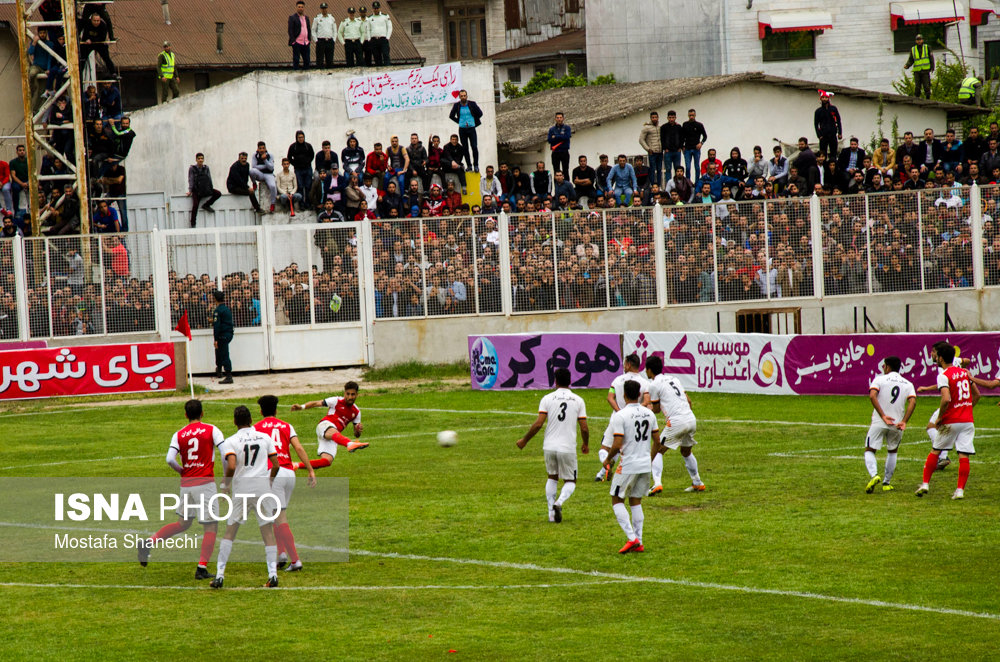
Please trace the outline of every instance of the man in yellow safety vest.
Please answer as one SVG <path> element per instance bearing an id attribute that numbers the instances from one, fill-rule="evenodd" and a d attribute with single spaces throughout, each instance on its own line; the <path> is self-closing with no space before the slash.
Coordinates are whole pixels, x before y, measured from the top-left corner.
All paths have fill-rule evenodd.
<path id="1" fill-rule="evenodd" d="M 965 104 L 978 106 L 982 106 L 981 91 L 984 80 L 984 76 L 966 76 L 963 80 L 959 89 L 958 98 L 960 103 Z"/>
<path id="2" fill-rule="evenodd" d="M 179 78 L 176 72 L 176 58 L 175 54 L 172 50 L 170 42 L 166 41 L 163 44 L 163 50 L 158 56 L 157 63 L 161 103 L 168 101 L 168 94 L 172 92 L 174 100 L 180 96 L 180 92 L 178 84 Z"/>
<path id="3" fill-rule="evenodd" d="M 931 96 L 931 83 L 930 75 L 935 67 L 934 57 L 929 46 L 925 43 L 922 35 L 918 33 L 915 37 L 915 44 L 910 50 L 910 55 L 903 69 L 908 69 L 912 66 L 914 82 L 914 96 L 920 98 L 922 88 L 928 100 Z"/>

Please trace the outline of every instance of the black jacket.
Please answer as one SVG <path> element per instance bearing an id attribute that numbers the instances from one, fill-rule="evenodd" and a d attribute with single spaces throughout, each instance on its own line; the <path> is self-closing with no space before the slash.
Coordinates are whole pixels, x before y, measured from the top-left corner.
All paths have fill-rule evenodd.
<path id="1" fill-rule="evenodd" d="M 248 184 L 250 167 L 249 162 L 241 164 L 237 159 L 230 167 L 226 182 L 227 189 L 229 193 L 245 192 L 245 190 L 249 188 Z"/>
<path id="2" fill-rule="evenodd" d="M 668 152 L 680 151 L 684 146 L 684 136 L 682 126 L 676 123 L 672 124 L 668 122 L 660 126 L 660 140 L 663 151 Z"/>
<path id="3" fill-rule="evenodd" d="M 851 148 L 841 149 L 838 155 L 837 164 L 840 170 L 846 174 L 850 160 L 851 154 Z M 854 168 L 857 169 L 863 169 L 863 161 L 866 156 L 865 150 L 859 147 Z"/>
<path id="4" fill-rule="evenodd" d="M 835 137 L 843 134 L 841 117 L 836 106 L 830 105 L 824 106 L 822 105 L 815 110 L 814 117 L 814 124 L 817 137 L 821 137 L 828 136 Z"/>
<path id="5" fill-rule="evenodd" d="M 300 143 L 296 141 L 289 146 L 287 153 L 287 157 L 294 169 L 311 169 L 314 155 L 314 150 L 310 143 L 306 142 Z"/>
<path id="6" fill-rule="evenodd" d="M 685 149 L 696 149 L 697 143 L 704 143 L 707 138 L 707 133 L 703 124 L 695 120 L 690 120 L 683 123 L 682 128 Z"/>
<path id="7" fill-rule="evenodd" d="M 297 38 L 299 37 L 301 30 L 301 23 L 299 15 L 297 13 L 289 16 L 288 21 L 288 46 L 292 46 Z M 307 31 L 307 36 L 310 43 L 312 42 L 311 23 L 308 16 L 303 16 L 305 19 Z"/>
<path id="8" fill-rule="evenodd" d="M 928 167 L 933 170 L 934 166 L 938 163 L 944 160 L 945 152 L 943 145 L 939 140 L 934 139 L 931 144 L 931 163 Z M 919 167 L 927 165 L 926 161 L 928 148 L 926 141 L 921 141 L 918 146 L 916 156 L 913 160 L 915 166 Z"/>
<path id="9" fill-rule="evenodd" d="M 315 155 L 315 171 L 324 170 L 329 172 L 330 168 L 335 165 L 339 167 L 339 158 L 336 152 L 331 149 L 329 159 L 322 150 Z"/>
<path id="10" fill-rule="evenodd" d="M 468 100 L 467 104 L 477 127 L 481 125 L 481 118 L 483 113 L 479 106 L 474 101 Z M 460 101 L 453 104 L 449 117 L 453 121 L 458 124 L 460 120 L 460 113 L 461 103 Z"/>
<path id="11" fill-rule="evenodd" d="M 213 334 L 215 340 L 231 341 L 234 334 L 234 328 L 233 315 L 229 306 L 224 303 L 219 303 L 216 307 L 213 314 Z"/>

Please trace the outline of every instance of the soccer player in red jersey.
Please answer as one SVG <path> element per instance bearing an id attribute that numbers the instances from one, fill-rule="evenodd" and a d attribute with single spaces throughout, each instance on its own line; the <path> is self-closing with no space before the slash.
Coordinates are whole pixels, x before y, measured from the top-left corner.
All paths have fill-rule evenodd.
<path id="1" fill-rule="evenodd" d="M 279 555 L 277 568 L 282 568 L 289 564 L 285 571 L 299 571 L 303 567 L 296 550 L 294 539 L 288 523 L 286 511 L 295 485 L 295 475 L 290 455 L 290 447 L 294 449 L 308 471 L 308 485 L 315 488 L 316 482 L 314 469 L 309 463 L 309 456 L 302 446 L 293 427 L 288 423 L 276 418 L 278 398 L 272 395 L 264 395 L 257 400 L 263 419 L 252 425 L 257 431 L 271 437 L 277 451 L 276 460 L 280 468 L 272 487 L 280 502 L 280 511 L 274 523 L 274 528 Z"/>
<path id="2" fill-rule="evenodd" d="M 980 397 L 978 388 L 964 368 L 952 365 L 955 354 L 955 348 L 947 342 L 938 342 L 934 346 L 938 364 L 942 370 L 938 376 L 937 384 L 941 394 L 940 412 L 937 422 L 939 434 L 925 463 L 922 483 L 916 491 L 916 496 L 921 497 L 928 493 L 930 479 L 938 465 L 938 457 L 941 451 L 955 449 L 959 456 L 959 469 L 957 487 L 951 499 L 964 499 L 964 490 L 970 471 L 970 456 L 975 454 L 974 445 L 974 427 L 973 408 Z"/>
<path id="3" fill-rule="evenodd" d="M 292 404 L 291 411 L 299 411 L 322 406 L 328 407 L 328 415 L 321 420 L 316 429 L 320 458 L 312 460 L 309 464 L 314 468 L 330 466 L 336 454 L 338 446 L 345 446 L 350 453 L 370 446 L 367 442 L 352 441 L 342 434 L 348 424 L 352 424 L 355 438 L 360 438 L 363 430 L 360 409 L 355 405 L 359 387 L 355 381 L 348 381 L 344 387 L 343 397 L 332 396 L 320 401 L 311 401 L 304 404 Z M 305 467 L 305 461 L 293 464 L 295 471 Z"/>
<path id="4" fill-rule="evenodd" d="M 138 546 L 138 561 L 144 567 L 148 564 L 151 549 L 155 547 L 158 540 L 169 538 L 187 530 L 196 516 L 205 528 L 199 561 L 195 575 L 195 579 L 210 579 L 214 577 L 207 572 L 207 564 L 214 549 L 217 533 L 217 523 L 207 508 L 208 501 L 217 491 L 214 481 L 215 449 L 225 441 L 224 434 L 215 426 L 201 422 L 203 407 L 199 400 L 193 399 L 185 402 L 185 412 L 189 424 L 173 435 L 166 458 L 167 464 L 181 476 L 181 504 L 177 507 L 178 521 L 164 526 Z"/>

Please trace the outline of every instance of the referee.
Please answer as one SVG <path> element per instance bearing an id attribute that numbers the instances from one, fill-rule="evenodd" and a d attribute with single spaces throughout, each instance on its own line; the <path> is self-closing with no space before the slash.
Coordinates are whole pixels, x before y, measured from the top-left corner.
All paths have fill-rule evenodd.
<path id="1" fill-rule="evenodd" d="M 229 353 L 229 347 L 234 335 L 234 327 L 232 311 L 224 301 L 226 295 L 220 290 L 214 290 L 213 295 L 217 303 L 213 313 L 213 329 L 216 365 L 216 378 L 221 378 L 224 371 L 225 377 L 218 383 L 223 384 L 232 384 L 232 366 Z"/>

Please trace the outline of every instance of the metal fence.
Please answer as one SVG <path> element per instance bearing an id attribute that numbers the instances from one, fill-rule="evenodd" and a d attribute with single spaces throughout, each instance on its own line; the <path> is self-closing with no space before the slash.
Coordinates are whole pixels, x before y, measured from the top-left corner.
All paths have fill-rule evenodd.
<path id="1" fill-rule="evenodd" d="M 942 290 L 1000 285 L 1000 186 L 906 190 L 864 195 L 739 201 L 728 199 L 709 204 L 562 211 L 493 216 L 384 219 L 365 224 L 346 223 L 231 227 L 0 241 L 0 337 L 21 339 L 156 331 L 160 315 L 174 326 L 185 309 L 193 329 L 210 329 L 214 289 L 224 289 L 238 329 L 298 327 L 402 318 L 466 315 L 554 313 L 567 311 L 742 302 Z"/>

